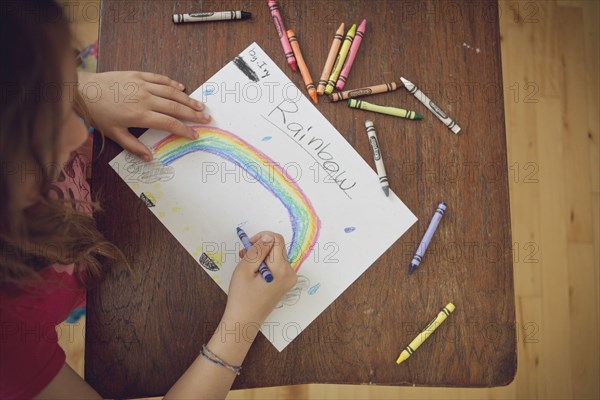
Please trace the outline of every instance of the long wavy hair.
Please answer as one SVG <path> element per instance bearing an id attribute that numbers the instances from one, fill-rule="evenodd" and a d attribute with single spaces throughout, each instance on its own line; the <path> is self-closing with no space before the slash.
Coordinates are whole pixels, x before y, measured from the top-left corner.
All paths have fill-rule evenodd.
<path id="1" fill-rule="evenodd" d="M 64 201 L 49 196 L 52 183 L 56 178 L 61 129 L 62 101 L 51 98 L 47 91 L 61 87 L 62 95 L 73 94 L 75 111 L 89 122 L 89 116 L 82 100 L 72 86 L 70 94 L 64 82 L 63 67 L 65 58 L 71 53 L 72 38 L 67 20 L 60 5 L 52 0 L 33 1 L 3 1 L 0 16 L 0 48 L 3 56 L 0 65 L 0 284 L 21 284 L 39 279 L 39 271 L 52 264 L 75 264 L 75 270 L 82 283 L 88 284 L 100 277 L 104 265 L 119 263 L 127 264 L 122 252 L 98 231 L 91 215 L 76 209 Z M 41 196 L 40 201 L 24 210 L 17 193 L 24 186 L 24 177 L 35 175 L 35 185 Z M 99 205 L 93 202 L 92 209 L 97 212 Z"/>

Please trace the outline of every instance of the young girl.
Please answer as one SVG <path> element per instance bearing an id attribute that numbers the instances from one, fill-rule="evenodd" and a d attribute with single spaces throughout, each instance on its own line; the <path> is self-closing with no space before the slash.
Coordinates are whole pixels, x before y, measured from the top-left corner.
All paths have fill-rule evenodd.
<path id="1" fill-rule="evenodd" d="M 104 239 L 94 225 L 85 168 L 90 159 L 80 150 L 89 138 L 82 117 L 126 149 L 145 158 L 152 157 L 148 149 L 127 132 L 127 126 L 142 126 L 166 130 L 192 138 L 196 133 L 178 119 L 207 123 L 210 117 L 204 114 L 204 106 L 188 97 L 179 83 L 160 75 L 136 72 L 120 72 L 80 75 L 79 89 L 91 82 L 105 91 L 88 103 L 76 88 L 77 77 L 68 27 L 60 7 L 51 0 L 33 2 L 3 1 L 0 20 L 2 59 L 0 66 L 1 91 L 0 96 L 0 399 L 47 398 L 99 398 L 98 394 L 65 363 L 65 354 L 58 345 L 55 326 L 64 320 L 84 299 L 86 284 L 97 281 L 106 267 L 122 268 L 127 263 L 118 248 Z M 168 392 L 166 398 L 225 398 L 245 356 L 258 332 L 256 327 L 248 339 L 236 343 L 229 334 L 221 337 L 220 330 L 260 326 L 280 299 L 296 282 L 296 276 L 287 259 L 283 237 L 271 232 L 263 232 L 250 239 L 255 244 L 243 256 L 232 277 L 226 309 L 214 335 L 205 346 L 198 344 L 199 356 Z M 137 86 L 136 103 L 114 103 L 114 83 L 122 90 L 128 82 Z M 275 277 L 271 283 L 266 283 L 256 271 L 264 259 Z"/>

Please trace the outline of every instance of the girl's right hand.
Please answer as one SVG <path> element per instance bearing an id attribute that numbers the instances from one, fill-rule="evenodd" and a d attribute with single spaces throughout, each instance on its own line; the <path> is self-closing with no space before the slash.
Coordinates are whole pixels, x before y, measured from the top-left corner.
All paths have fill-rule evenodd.
<path id="1" fill-rule="evenodd" d="M 244 330 L 246 324 L 254 324 L 257 331 L 285 293 L 289 291 L 297 282 L 297 275 L 288 260 L 284 239 L 281 235 L 267 231 L 263 231 L 249 239 L 254 245 L 246 251 L 242 251 L 243 257 L 233 273 L 229 288 L 227 305 L 222 320 L 227 323 L 240 323 Z M 274 277 L 270 284 L 266 282 L 258 271 L 260 264 L 264 260 Z"/>

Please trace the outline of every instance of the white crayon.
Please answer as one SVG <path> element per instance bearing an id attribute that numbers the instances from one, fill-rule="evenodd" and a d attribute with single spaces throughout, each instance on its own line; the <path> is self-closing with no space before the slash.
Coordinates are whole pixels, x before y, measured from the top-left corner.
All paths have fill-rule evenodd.
<path id="1" fill-rule="evenodd" d="M 223 11 L 221 12 L 207 12 L 201 13 L 179 14 L 173 14 L 172 19 L 174 23 L 195 22 L 207 22 L 211 21 L 234 20 L 248 19 L 251 18 L 251 13 L 244 11 Z"/>
<path id="2" fill-rule="evenodd" d="M 412 83 L 403 77 L 402 77 L 400 78 L 407 90 L 417 98 L 421 102 L 449 128 L 453 133 L 457 134 L 460 132 L 461 128 L 436 105 L 423 93 Z"/>
<path id="3" fill-rule="evenodd" d="M 376 168 L 382 188 L 386 196 L 389 196 L 389 185 L 388 180 L 383 161 L 382 156 L 373 123 L 371 120 L 366 120 L 365 125 L 367 132 L 369 143 L 371 147 Z"/>

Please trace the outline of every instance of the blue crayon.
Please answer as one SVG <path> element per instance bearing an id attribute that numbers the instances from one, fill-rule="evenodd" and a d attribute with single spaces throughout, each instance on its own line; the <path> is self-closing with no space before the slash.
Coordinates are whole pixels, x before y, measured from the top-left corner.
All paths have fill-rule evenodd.
<path id="1" fill-rule="evenodd" d="M 274 279 L 267 265 L 263 261 L 259 267 L 258 271 L 262 276 L 267 283 L 271 282 Z M 238 236 L 244 247 L 247 250 L 253 246 L 249 239 L 247 235 L 242 228 L 238 227 L 236 231 Z"/>
<path id="2" fill-rule="evenodd" d="M 420 244 L 417 249 L 416 253 L 411 262 L 409 269 L 409 274 L 412 274 L 414 271 L 420 264 L 427 248 L 428 247 L 437 228 L 447 207 L 446 203 L 441 202 L 438 206 L 426 231 Z"/>

